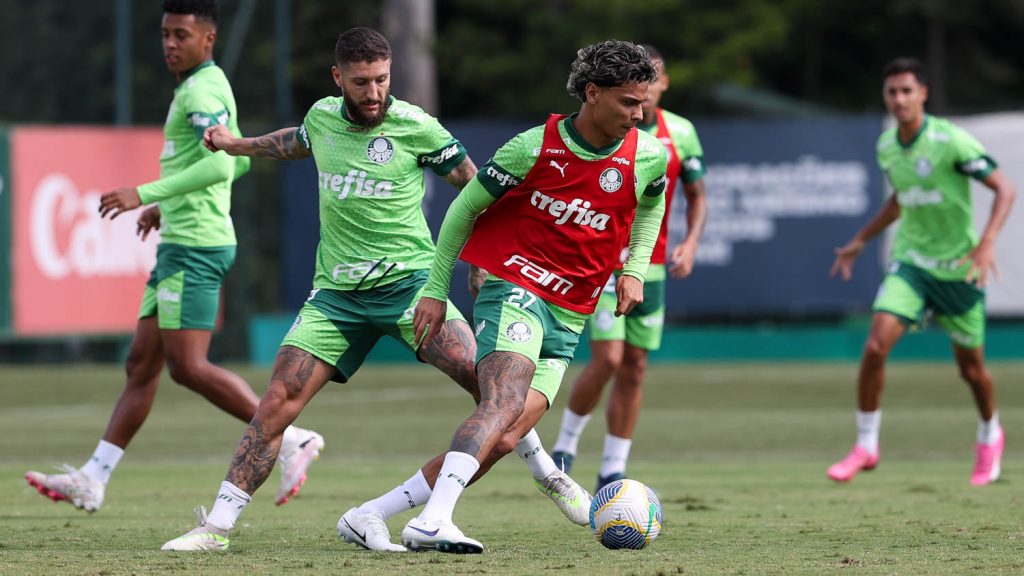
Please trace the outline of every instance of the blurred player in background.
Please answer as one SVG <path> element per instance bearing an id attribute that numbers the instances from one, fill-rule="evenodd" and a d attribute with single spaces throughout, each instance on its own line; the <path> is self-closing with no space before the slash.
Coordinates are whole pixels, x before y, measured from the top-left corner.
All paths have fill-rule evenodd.
<path id="1" fill-rule="evenodd" d="M 419 516 L 407 522 L 401 541 L 410 548 L 457 553 L 482 553 L 479 541 L 466 537 L 451 519 L 462 490 L 513 449 L 528 463 L 535 478 L 555 475 L 574 489 L 568 507 L 586 515 L 591 497 L 556 467 L 532 429 L 550 406 L 590 314 L 627 238 L 632 250 L 618 282 L 618 314 L 627 313 L 643 299 L 643 283 L 664 211 L 666 151 L 656 138 L 635 129 L 651 82 L 658 78 L 656 69 L 641 46 L 612 40 L 582 48 L 572 65 L 567 88 L 582 104 L 579 112 L 570 116 L 551 115 L 545 124 L 526 131 L 506 143 L 463 190 L 446 214 L 426 289 L 415 311 L 414 326 L 431 343 L 444 319 L 452 269 L 458 257 L 490 273 L 473 304 L 481 400 L 475 412 L 456 430 L 448 452 L 433 459 L 416 474 L 434 481 L 432 491 L 409 495 L 409 506 L 426 504 Z"/>
<path id="2" fill-rule="evenodd" d="M 144 423 L 153 404 L 165 361 L 173 380 L 197 392 L 224 411 L 248 423 L 256 413 L 259 397 L 241 377 L 209 362 L 207 355 L 217 316 L 220 288 L 236 256 L 236 239 L 230 216 L 231 183 L 249 169 L 249 161 L 206 150 L 201 141 L 206 127 L 218 124 L 239 135 L 235 100 L 226 76 L 211 58 L 217 33 L 218 10 L 215 0 L 164 0 L 161 29 L 164 59 L 178 81 L 165 126 L 160 179 L 140 186 L 114 190 L 101 197 L 100 215 L 112 218 L 145 204 L 159 203 L 145 210 L 138 219 L 138 234 L 144 239 L 154 229 L 162 229 L 156 265 L 148 281 L 126 365 L 127 380 L 105 432 L 91 458 L 79 470 L 64 464 L 66 473 L 48 475 L 33 471 L 26 474 L 27 482 L 55 501 L 66 501 L 83 510 L 94 513 L 103 503 L 105 488 L 126 447 Z M 318 456 L 324 440 L 317 433 L 292 427 L 287 431 L 280 457 L 282 479 L 277 500 L 280 505 L 300 489 L 310 462 Z"/>
<path id="3" fill-rule="evenodd" d="M 665 214 L 646 276 L 643 302 L 627 315 L 615 317 L 616 300 L 615 287 L 621 269 L 611 277 L 590 320 L 591 359 L 574 382 L 552 455 L 556 465 L 570 473 L 580 437 L 600 399 L 605 384 L 614 375 L 614 381 L 607 404 L 607 429 L 602 460 L 595 491 L 608 483 L 625 477 L 626 465 L 642 401 L 642 387 L 649 351 L 660 349 L 664 322 L 665 279 L 670 211 L 677 179 L 682 177 L 686 206 L 687 229 L 685 237 L 672 250 L 669 259 L 669 272 L 676 278 L 686 278 L 692 271 L 699 240 L 706 221 L 707 213 L 703 179 L 704 168 L 702 147 L 691 122 L 659 107 L 660 98 L 669 85 L 664 59 L 656 47 L 644 45 L 659 73 L 658 79 L 650 84 L 647 101 L 643 105 L 643 119 L 636 127 L 658 138 L 668 151 L 668 160 Z"/>
<path id="4" fill-rule="evenodd" d="M 863 352 L 858 381 L 857 441 L 849 454 L 827 470 L 828 477 L 840 483 L 852 480 L 859 471 L 873 469 L 879 460 L 880 405 L 888 354 L 910 325 L 921 322 L 926 311 L 949 333 L 960 374 L 970 387 L 980 415 L 977 432 L 976 459 L 970 483 L 985 486 L 999 477 L 1004 438 L 996 407 L 993 379 L 984 364 L 985 288 L 992 275 L 997 275 L 994 245 L 1014 202 L 1015 190 L 975 138 L 947 120 L 925 114 L 924 106 L 929 92 L 923 65 L 914 59 L 902 58 L 890 62 L 883 70 L 883 99 L 898 125 L 880 135 L 877 147 L 878 162 L 894 190 L 877 215 L 844 246 L 837 249 L 831 272 L 849 280 L 855 260 L 869 241 L 898 219 L 902 220 L 894 239 L 890 267 L 876 298 L 870 333 Z M 990 215 L 980 239 L 974 229 L 970 177 L 980 181 L 996 194 Z"/>

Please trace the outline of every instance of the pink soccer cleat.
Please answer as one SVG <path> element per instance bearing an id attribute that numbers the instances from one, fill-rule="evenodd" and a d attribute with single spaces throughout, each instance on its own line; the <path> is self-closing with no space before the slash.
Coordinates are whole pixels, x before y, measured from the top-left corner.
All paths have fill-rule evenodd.
<path id="1" fill-rule="evenodd" d="M 972 485 L 980 486 L 988 484 L 997 480 L 1001 472 L 1001 460 L 1004 448 L 1004 441 L 1005 439 L 1002 427 L 1000 427 L 998 433 L 998 438 L 996 442 L 992 444 L 986 444 L 978 443 L 976 446 L 976 459 L 974 469 L 970 481 Z"/>
<path id="2" fill-rule="evenodd" d="M 308 467 L 318 458 L 325 444 L 322 436 L 316 432 L 295 427 L 291 427 L 293 431 L 286 433 L 282 443 L 277 462 L 281 472 L 281 482 L 274 502 L 279 506 L 287 503 L 291 497 L 296 495 L 306 480 Z"/>
<path id="3" fill-rule="evenodd" d="M 827 476 L 831 479 L 837 482 L 847 482 L 853 479 L 859 472 L 872 470 L 877 466 L 879 459 L 879 454 L 873 454 L 866 449 L 856 443 L 853 448 L 847 456 L 842 460 L 832 465 L 827 472 Z"/>

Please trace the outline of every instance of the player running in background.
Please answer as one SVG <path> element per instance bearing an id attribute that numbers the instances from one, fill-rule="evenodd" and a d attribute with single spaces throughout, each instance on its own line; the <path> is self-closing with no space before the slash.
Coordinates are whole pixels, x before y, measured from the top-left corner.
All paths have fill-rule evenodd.
<path id="1" fill-rule="evenodd" d="M 896 118 L 897 126 L 882 133 L 877 144 L 877 160 L 894 190 L 877 215 L 844 246 L 837 249 L 831 272 L 849 280 L 854 263 L 865 244 L 898 219 L 902 221 L 894 238 L 890 268 L 874 303 L 872 325 L 864 349 L 858 379 L 857 441 L 849 454 L 826 471 L 829 478 L 839 482 L 849 481 L 860 471 L 873 469 L 879 461 L 878 442 L 885 363 L 890 351 L 911 324 L 919 323 L 926 311 L 932 311 L 938 324 L 948 331 L 960 374 L 970 387 L 980 415 L 976 441 L 976 460 L 970 483 L 985 485 L 998 478 L 1005 439 L 996 408 L 993 380 L 985 366 L 983 351 L 985 323 L 984 289 L 992 274 L 997 274 L 994 244 L 1015 199 L 1015 190 L 975 138 L 947 120 L 925 114 L 924 106 L 929 93 L 923 65 L 914 59 L 902 58 L 890 62 L 883 70 L 883 96 L 887 109 Z M 970 177 L 982 182 L 996 193 L 989 219 L 980 240 L 973 226 Z"/>
<path id="2" fill-rule="evenodd" d="M 412 549 L 433 549 L 446 552 L 480 553 L 482 544 L 465 536 L 452 521 L 453 508 L 466 485 L 486 472 L 501 456 L 515 449 L 539 475 L 559 472 L 532 429 L 550 406 L 588 318 L 627 238 L 632 250 L 618 282 L 618 315 L 627 313 L 642 300 L 644 279 L 664 211 L 666 152 L 656 138 L 635 129 L 656 71 L 646 52 L 635 44 L 611 40 L 583 48 L 572 65 L 567 88 L 583 104 L 573 116 L 551 115 L 545 124 L 518 135 L 503 146 L 450 206 L 440 233 L 437 252 L 424 295 L 417 306 L 414 321 L 416 332 L 432 343 L 445 315 L 451 273 L 457 256 L 490 273 L 474 303 L 474 316 L 481 399 L 475 412 L 455 431 L 450 451 L 434 459 L 416 474 L 435 481 L 431 492 L 411 493 L 409 505 L 427 504 L 419 516 L 409 521 L 402 533 L 402 542 Z"/>
<path id="3" fill-rule="evenodd" d="M 610 278 L 590 320 L 591 359 L 575 380 L 563 417 L 559 434 L 551 455 L 556 465 L 569 474 L 577 451 L 579 439 L 600 399 L 605 383 L 614 376 L 606 412 L 607 426 L 603 455 L 595 492 L 608 483 L 624 478 L 630 448 L 642 401 L 642 387 L 649 351 L 660 348 L 664 323 L 665 277 L 670 210 L 677 178 L 682 177 L 686 206 L 687 233 L 671 252 L 669 271 L 676 278 L 685 278 L 692 272 L 694 260 L 707 215 L 703 178 L 704 169 L 702 148 L 691 121 L 658 107 L 661 96 L 670 84 L 662 54 L 652 46 L 644 45 L 659 73 L 658 79 L 650 84 L 647 101 L 643 105 L 643 119 L 636 127 L 658 138 L 668 151 L 667 185 L 665 214 L 646 277 L 643 302 L 627 315 L 617 317 L 614 313 L 617 305 L 615 289 L 618 272 Z"/>
<path id="4" fill-rule="evenodd" d="M 143 425 L 153 404 L 165 361 L 173 380 L 197 392 L 224 411 L 248 423 L 256 412 L 259 397 L 241 377 L 209 362 L 207 354 L 217 317 L 220 287 L 236 256 L 236 239 L 230 216 L 231 183 L 248 170 L 249 160 L 210 152 L 201 144 L 204 129 L 216 124 L 239 135 L 235 100 L 227 78 L 212 58 L 218 12 L 215 0 L 164 0 L 161 28 L 165 61 L 179 81 L 164 128 L 165 141 L 161 159 L 161 179 L 141 186 L 117 189 L 101 196 L 100 214 L 112 218 L 145 204 L 160 203 L 143 211 L 138 220 L 138 234 L 144 239 L 154 229 L 162 229 L 156 264 L 145 289 L 138 321 L 126 364 L 127 379 L 105 432 L 91 458 L 79 470 L 65 464 L 66 473 L 49 475 L 32 471 L 25 475 L 29 483 L 54 501 L 66 501 L 83 510 L 94 513 L 103 503 L 105 488 L 127 445 Z M 280 456 L 282 478 L 277 500 L 281 505 L 300 488 L 308 467 L 324 445 L 321 435 L 291 426 L 286 433 Z"/>

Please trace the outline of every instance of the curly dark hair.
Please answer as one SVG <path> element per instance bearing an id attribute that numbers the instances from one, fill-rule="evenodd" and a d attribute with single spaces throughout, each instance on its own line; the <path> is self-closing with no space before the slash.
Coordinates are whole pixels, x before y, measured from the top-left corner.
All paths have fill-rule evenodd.
<path id="1" fill-rule="evenodd" d="M 571 65 L 567 86 L 568 93 L 582 101 L 586 101 L 585 88 L 589 82 L 599 87 L 615 87 L 634 83 L 651 82 L 657 78 L 658 74 L 646 50 L 637 44 L 615 40 L 607 40 L 602 42 L 584 47 L 578 51 L 576 60 Z"/>
<path id="2" fill-rule="evenodd" d="M 390 44 L 382 34 L 375 30 L 363 27 L 356 27 L 340 34 L 337 40 L 335 52 L 336 62 L 340 64 L 358 62 L 373 62 L 391 59 L 392 54 Z"/>
<path id="3" fill-rule="evenodd" d="M 216 25 L 219 17 L 219 12 L 216 0 L 163 0 L 162 9 L 163 13 L 186 15 L 193 15 L 198 19 L 205 19 Z"/>
<path id="4" fill-rule="evenodd" d="M 882 72 L 882 77 L 883 81 L 891 76 L 909 72 L 913 74 L 919 83 L 923 86 L 928 86 L 928 81 L 924 64 L 915 58 L 909 57 L 901 57 L 892 60 L 885 65 Z"/>

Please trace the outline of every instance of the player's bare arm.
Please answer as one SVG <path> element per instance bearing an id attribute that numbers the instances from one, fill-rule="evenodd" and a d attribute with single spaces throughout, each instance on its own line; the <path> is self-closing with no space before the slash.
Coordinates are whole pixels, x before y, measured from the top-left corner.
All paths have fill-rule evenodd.
<path id="1" fill-rule="evenodd" d="M 669 273 L 675 278 L 685 278 L 692 273 L 696 254 L 701 236 L 707 220 L 707 206 L 703 178 L 694 182 L 684 184 L 683 190 L 687 203 L 687 233 L 684 239 L 673 248 L 670 258 Z"/>
<path id="2" fill-rule="evenodd" d="M 989 219 L 978 245 L 964 258 L 972 263 L 966 277 L 967 282 L 975 281 L 979 287 L 985 287 L 989 282 L 989 270 L 998 279 L 999 273 L 995 258 L 995 242 L 1004 225 L 1016 197 L 1016 192 L 1013 186 L 1000 170 L 996 169 L 982 182 L 996 194 Z"/>
<path id="3" fill-rule="evenodd" d="M 487 271 L 475 265 L 470 265 L 468 276 L 468 287 L 471 295 L 474 299 L 478 296 L 479 292 L 487 277 Z"/>
<path id="4" fill-rule="evenodd" d="M 129 187 L 116 189 L 101 196 L 99 210 L 102 219 L 108 216 L 113 220 L 122 213 L 132 210 L 142 205 L 137 187 Z"/>
<path id="5" fill-rule="evenodd" d="M 237 138 L 224 126 L 218 125 L 208 128 L 204 133 L 203 143 L 209 150 L 214 151 L 222 150 L 233 156 L 244 156 L 285 160 L 301 159 L 311 156 L 312 152 L 298 138 L 298 127 L 286 128 L 259 137 L 243 138 Z"/>
<path id="6" fill-rule="evenodd" d="M 160 229 L 161 214 L 158 206 L 152 206 L 142 212 L 137 221 L 137 235 L 144 241 L 146 240 L 151 231 Z"/>
<path id="7" fill-rule="evenodd" d="M 443 178 L 455 187 L 460 190 L 474 178 L 477 172 L 477 168 L 470 157 L 467 155 L 462 162 Z"/>
<path id="8" fill-rule="evenodd" d="M 867 243 L 900 217 L 900 208 L 894 193 L 887 200 L 875 217 L 859 231 L 855 235 L 845 246 L 835 248 L 836 257 L 830 271 L 830 276 L 834 277 L 838 273 L 845 282 L 852 278 L 853 264 Z"/>

